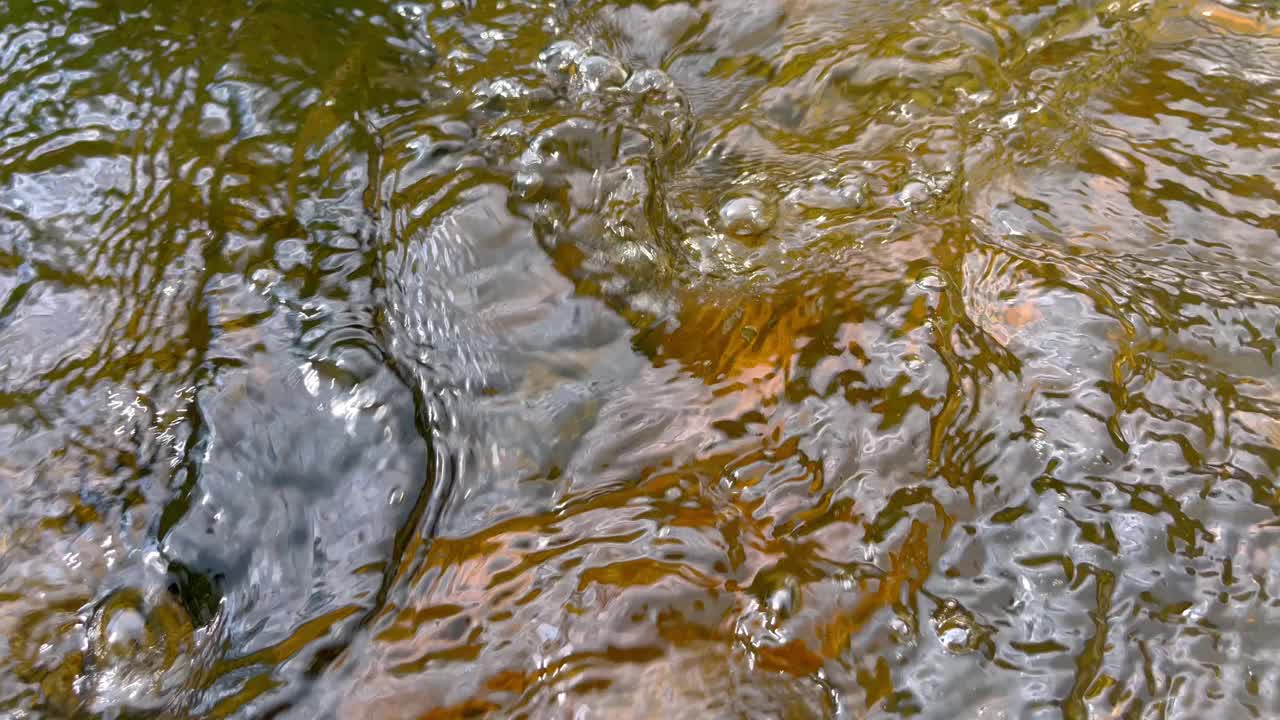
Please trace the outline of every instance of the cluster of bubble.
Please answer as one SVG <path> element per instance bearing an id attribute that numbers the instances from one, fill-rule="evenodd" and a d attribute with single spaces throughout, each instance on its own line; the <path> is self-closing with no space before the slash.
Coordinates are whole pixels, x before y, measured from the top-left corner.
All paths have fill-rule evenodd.
<path id="1" fill-rule="evenodd" d="M 573 243 L 587 255 L 579 271 L 596 279 L 606 291 L 644 301 L 643 288 L 671 267 L 679 250 L 668 243 L 667 216 L 662 194 L 663 182 L 683 163 L 693 122 L 688 103 L 666 72 L 653 68 L 629 68 L 614 57 L 591 50 L 569 39 L 550 44 L 538 57 L 538 89 L 520 88 L 508 80 L 491 82 L 478 94 L 490 105 L 509 102 L 515 94 L 527 98 L 549 93 L 554 111 L 539 113 L 533 126 L 514 128 L 509 134 L 518 138 L 508 165 L 512 195 L 530 215 L 546 246 Z"/>
<path id="2" fill-rule="evenodd" d="M 873 186 L 861 169 L 846 163 L 797 177 L 738 176 L 723 192 L 707 194 L 696 176 L 695 116 L 676 82 L 661 69 L 630 67 L 614 57 L 571 40 L 559 40 L 539 53 L 536 72 L 519 79 L 509 77 L 483 81 L 473 91 L 477 109 L 495 118 L 518 116 L 517 108 L 538 106 L 539 112 L 526 114 L 528 124 L 500 124 L 494 136 L 502 135 L 512 197 L 532 219 L 544 244 L 553 248 L 569 243 L 578 249 L 579 264 L 570 270 L 615 298 L 641 310 L 660 310 L 663 278 L 691 272 L 703 277 L 749 277 L 755 265 L 768 265 L 770 253 L 786 252 L 819 238 L 866 206 Z M 949 168 L 939 172 L 912 171 L 898 190 L 877 187 L 893 204 L 910 213 L 950 194 L 955 177 Z"/>
<path id="3" fill-rule="evenodd" d="M 62 710 L 114 716 L 122 711 L 167 711 L 183 706 L 188 700 L 206 652 L 214 648 L 220 631 L 218 622 L 199 627 L 180 596 L 178 585 L 184 582 L 154 546 L 134 549 L 121 558 L 110 560 L 118 579 L 109 587 L 100 588 L 97 597 L 80 608 L 78 622 L 66 631 L 78 645 L 80 662 L 69 690 L 73 698 L 54 697 L 53 702 Z"/>
<path id="4" fill-rule="evenodd" d="M 945 196 L 952 190 L 954 183 L 954 176 L 952 172 L 946 169 L 936 172 L 918 171 L 913 173 L 896 196 L 899 203 L 905 207 L 916 207 Z"/>

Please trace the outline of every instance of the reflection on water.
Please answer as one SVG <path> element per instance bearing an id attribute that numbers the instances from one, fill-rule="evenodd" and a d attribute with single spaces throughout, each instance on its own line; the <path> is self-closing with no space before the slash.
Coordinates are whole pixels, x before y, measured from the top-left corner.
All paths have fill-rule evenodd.
<path id="1" fill-rule="evenodd" d="M 633 4 L 536 0 L 409 2 L 112 3 L 0 0 L 0 603 L 0 714 L 16 717 L 636 717 L 1241 718 L 1279 714 L 1280 362 L 1280 14 L 1272 3 L 1045 0 L 711 0 Z"/>

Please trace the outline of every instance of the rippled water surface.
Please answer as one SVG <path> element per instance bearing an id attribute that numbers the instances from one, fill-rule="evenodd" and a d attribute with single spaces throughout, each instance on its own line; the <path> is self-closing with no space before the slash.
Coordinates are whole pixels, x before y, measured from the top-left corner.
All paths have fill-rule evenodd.
<path id="1" fill-rule="evenodd" d="M 1175 0 L 707 0 L 626 4 L 583 0 L 302 1 L 0 0 L 0 716 L 140 718 L 1235 718 L 1280 716 L 1280 20 L 1276 4 Z"/>

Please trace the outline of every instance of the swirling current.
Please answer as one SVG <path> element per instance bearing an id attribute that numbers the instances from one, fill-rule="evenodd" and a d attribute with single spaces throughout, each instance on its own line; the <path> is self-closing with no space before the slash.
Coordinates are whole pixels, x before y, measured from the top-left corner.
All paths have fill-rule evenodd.
<path id="1" fill-rule="evenodd" d="M 1195 0 L 442 0 L 422 3 L 375 0 L 0 0 L 0 718 L 1215 718 L 1280 717 L 1280 286 L 1280 6 Z"/>

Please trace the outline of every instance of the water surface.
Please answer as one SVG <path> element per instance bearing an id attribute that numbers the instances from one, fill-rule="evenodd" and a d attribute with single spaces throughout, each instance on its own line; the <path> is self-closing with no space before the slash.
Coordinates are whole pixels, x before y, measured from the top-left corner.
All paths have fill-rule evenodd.
<path id="1" fill-rule="evenodd" d="M 1242 718 L 1280 715 L 1280 360 L 1280 12 L 1273 3 L 917 0 L 488 1 L 0 2 L 0 714 L 5 717 L 552 718 Z"/>

